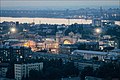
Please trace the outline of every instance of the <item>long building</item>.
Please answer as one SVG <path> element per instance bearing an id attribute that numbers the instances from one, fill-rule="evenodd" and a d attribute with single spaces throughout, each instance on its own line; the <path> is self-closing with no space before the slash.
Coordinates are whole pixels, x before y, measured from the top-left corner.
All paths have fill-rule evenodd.
<path id="1" fill-rule="evenodd" d="M 81 50 L 75 50 L 71 53 L 75 55 L 79 55 L 83 56 L 84 59 L 92 59 L 94 57 L 98 57 L 98 60 L 100 60 L 104 61 L 106 59 L 116 59 L 119 55 L 120 57 L 120 55 L 115 53 L 109 52 L 105 52 L 95 51 Z"/>

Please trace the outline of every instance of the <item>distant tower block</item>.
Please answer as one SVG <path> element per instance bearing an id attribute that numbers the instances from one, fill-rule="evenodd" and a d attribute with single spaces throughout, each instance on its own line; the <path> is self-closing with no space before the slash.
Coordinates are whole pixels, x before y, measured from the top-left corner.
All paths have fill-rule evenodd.
<path id="1" fill-rule="evenodd" d="M 99 27 L 103 26 L 102 25 L 102 23 L 101 18 L 93 18 L 92 21 L 92 26 Z"/>

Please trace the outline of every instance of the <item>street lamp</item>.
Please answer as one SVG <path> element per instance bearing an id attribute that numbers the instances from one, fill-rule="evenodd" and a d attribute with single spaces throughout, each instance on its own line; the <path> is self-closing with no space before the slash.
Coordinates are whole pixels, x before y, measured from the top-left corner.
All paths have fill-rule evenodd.
<path id="1" fill-rule="evenodd" d="M 98 44 L 100 40 L 100 36 L 102 32 L 102 29 L 100 28 L 96 28 L 95 31 L 98 37 L 96 38 L 98 38 L 97 40 Z"/>
<path id="2" fill-rule="evenodd" d="M 101 28 L 96 28 L 95 31 L 98 35 L 99 34 L 102 32 Z"/>
<path id="3" fill-rule="evenodd" d="M 10 32 L 15 33 L 17 31 L 15 27 L 11 27 L 13 28 L 10 28 Z"/>

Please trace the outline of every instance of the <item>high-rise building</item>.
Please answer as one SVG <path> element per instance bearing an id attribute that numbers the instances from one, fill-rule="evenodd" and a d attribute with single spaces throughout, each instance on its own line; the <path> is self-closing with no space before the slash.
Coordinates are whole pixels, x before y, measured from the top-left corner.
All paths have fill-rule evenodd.
<path id="1" fill-rule="evenodd" d="M 93 18 L 92 21 L 92 26 L 101 27 L 102 25 L 101 19 L 99 18 Z"/>
<path id="2" fill-rule="evenodd" d="M 6 77 L 6 73 L 8 69 L 9 65 L 9 63 L 0 63 L 0 76 L 2 77 Z"/>
<path id="3" fill-rule="evenodd" d="M 7 61 L 8 62 L 12 60 L 15 60 L 20 61 L 24 59 L 26 55 L 27 54 L 31 53 L 31 49 L 29 48 L 17 46 L 0 46 L 0 62 L 6 62 Z"/>
<path id="4" fill-rule="evenodd" d="M 39 71 L 43 69 L 43 62 L 39 63 L 35 63 L 25 64 L 14 64 L 15 80 L 16 79 L 17 80 L 21 80 L 23 76 L 25 78 L 30 76 L 29 75 L 30 70 L 35 70 Z M 34 74 L 34 73 L 33 72 L 33 74 Z"/>

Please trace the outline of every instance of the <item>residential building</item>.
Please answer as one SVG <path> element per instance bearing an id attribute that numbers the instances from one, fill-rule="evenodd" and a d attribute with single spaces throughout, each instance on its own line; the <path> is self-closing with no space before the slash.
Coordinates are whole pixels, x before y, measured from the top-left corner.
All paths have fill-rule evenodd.
<path id="1" fill-rule="evenodd" d="M 51 53 L 58 53 L 58 50 L 59 46 L 58 42 L 52 41 L 42 41 L 37 43 L 37 47 L 39 51 L 42 50 L 47 50 Z"/>
<path id="2" fill-rule="evenodd" d="M 99 18 L 94 18 L 92 21 L 92 26 L 97 26 L 95 27 L 100 26 L 101 28 L 102 24 L 101 19 Z"/>
<path id="3" fill-rule="evenodd" d="M 6 77 L 6 73 L 8 69 L 9 65 L 8 63 L 0 63 L 0 76 L 2 77 Z"/>
<path id="4" fill-rule="evenodd" d="M 80 70 L 84 69 L 85 67 L 90 66 L 94 68 L 95 69 L 99 68 L 100 67 L 100 63 L 97 63 L 96 61 L 96 63 L 92 61 L 88 61 L 90 62 L 86 61 L 85 61 L 78 60 L 74 61 L 75 68 L 76 67 Z"/>
<path id="5" fill-rule="evenodd" d="M 81 50 L 75 50 L 71 53 L 74 54 L 83 56 L 83 59 L 85 59 L 89 60 L 93 58 L 94 57 L 98 57 L 98 60 L 100 60 L 104 61 L 106 59 L 117 59 L 120 55 L 116 53 L 109 52 L 105 52 L 95 51 Z"/>
<path id="6" fill-rule="evenodd" d="M 110 52 L 112 52 L 120 54 L 120 49 L 115 49 Z"/>
<path id="7" fill-rule="evenodd" d="M 78 47 L 79 50 L 99 50 L 99 43 L 98 42 L 86 41 L 82 40 L 84 41 L 80 41 L 74 44 Z"/>
<path id="8" fill-rule="evenodd" d="M 14 64 L 15 80 L 16 79 L 17 80 L 21 80 L 23 76 L 24 77 L 29 77 L 29 74 L 30 70 L 35 70 L 39 71 L 43 69 L 43 63 L 42 62 L 40 63 L 36 63 L 22 64 Z"/>
<path id="9" fill-rule="evenodd" d="M 60 45 L 59 49 L 59 53 L 64 54 L 71 54 L 71 52 L 78 49 L 77 46 L 76 46 L 73 44 L 62 44 L 64 45 Z"/>
<path id="10" fill-rule="evenodd" d="M 31 49 L 29 48 L 17 46 L 0 46 L 0 62 L 8 62 L 12 60 L 16 60 L 19 61 L 24 59 L 26 55 L 27 54 L 31 53 Z"/>

